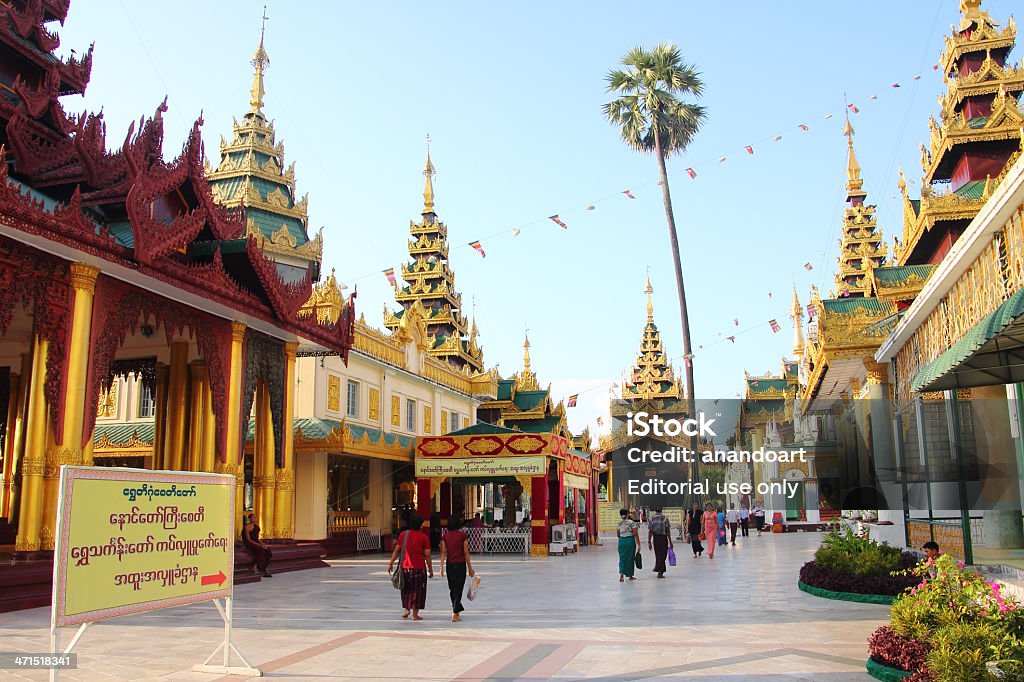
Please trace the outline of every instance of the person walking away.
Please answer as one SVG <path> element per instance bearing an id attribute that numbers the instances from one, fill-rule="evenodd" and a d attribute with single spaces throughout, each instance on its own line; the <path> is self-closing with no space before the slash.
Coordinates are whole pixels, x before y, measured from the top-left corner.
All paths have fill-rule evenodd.
<path id="1" fill-rule="evenodd" d="M 694 503 L 688 514 L 687 532 L 689 535 L 694 558 L 697 558 L 703 554 L 704 549 L 699 537 L 702 530 L 702 515 L 698 504 Z"/>
<path id="2" fill-rule="evenodd" d="M 740 521 L 741 537 L 749 537 L 749 518 L 750 514 L 746 503 L 742 503 L 739 511 Z"/>
<path id="3" fill-rule="evenodd" d="M 272 556 L 272 550 L 259 540 L 260 528 L 256 523 L 256 514 L 249 514 L 246 518 L 246 522 L 243 528 L 242 537 L 243 544 L 254 560 L 249 570 L 254 574 L 258 573 L 264 577 L 272 577 L 268 569 Z"/>
<path id="4" fill-rule="evenodd" d="M 720 508 L 717 510 L 718 522 L 718 527 L 717 544 L 723 547 L 726 543 L 726 536 L 725 513 L 724 509 Z"/>
<path id="5" fill-rule="evenodd" d="M 404 582 L 401 592 L 402 604 L 405 610 L 401 618 L 408 618 L 411 612 L 413 622 L 423 620 L 419 613 L 425 606 L 428 576 L 433 577 L 430 541 L 429 537 L 421 531 L 423 519 L 417 515 L 410 518 L 410 528 L 400 534 L 388 565 L 388 574 L 392 572 L 395 562 L 404 545 L 404 551 L 401 564 L 398 569 L 404 572 Z"/>
<path id="6" fill-rule="evenodd" d="M 705 538 L 709 543 L 709 559 L 713 559 L 716 543 L 719 533 L 718 513 L 715 512 L 713 505 L 709 503 L 705 506 L 705 511 L 702 517 Z"/>
<path id="7" fill-rule="evenodd" d="M 653 509 L 654 513 L 648 521 L 648 548 L 653 550 L 655 557 L 655 564 L 653 570 L 658 573 L 657 578 L 664 578 L 664 574 L 667 570 L 666 561 L 668 550 L 672 546 L 670 521 L 662 512 L 662 507 L 658 506 Z"/>
<path id="8" fill-rule="evenodd" d="M 635 557 L 639 550 L 639 543 L 638 524 L 629 517 L 629 510 L 624 508 L 620 510 L 621 521 L 617 527 L 616 532 L 618 539 L 619 569 L 619 581 L 623 582 L 625 576 L 634 581 Z"/>
<path id="9" fill-rule="evenodd" d="M 759 537 L 760 537 L 764 526 L 765 514 L 762 500 L 756 500 L 754 507 L 755 526 Z"/>
<path id="10" fill-rule="evenodd" d="M 730 536 L 731 545 L 735 546 L 735 541 L 738 527 L 739 517 L 739 513 L 735 508 L 735 503 L 730 504 L 730 508 L 726 514 L 726 519 L 730 532 L 731 538 Z"/>
<path id="11" fill-rule="evenodd" d="M 461 620 L 460 614 L 464 609 L 462 601 L 467 575 L 471 577 L 475 576 L 475 572 L 471 565 L 468 536 L 462 525 L 462 519 L 451 518 L 449 523 L 447 532 L 442 536 L 440 568 L 442 577 L 447 577 L 452 605 L 452 622 L 457 622 Z"/>

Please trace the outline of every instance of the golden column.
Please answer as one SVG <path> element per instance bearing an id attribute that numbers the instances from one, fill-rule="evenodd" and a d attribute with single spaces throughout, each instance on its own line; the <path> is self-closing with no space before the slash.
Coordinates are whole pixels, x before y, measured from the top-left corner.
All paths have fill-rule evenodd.
<path id="1" fill-rule="evenodd" d="M 10 373 L 8 388 L 8 406 L 3 457 L 2 484 L 0 488 L 0 516 L 10 519 L 10 511 L 15 458 L 18 452 L 18 436 L 21 426 L 21 412 L 22 402 L 19 398 L 22 384 L 19 374 Z"/>
<path id="2" fill-rule="evenodd" d="M 22 354 L 19 381 L 19 389 L 17 397 L 17 424 L 10 441 L 12 457 L 11 464 L 10 494 L 4 514 L 10 523 L 16 520 L 20 506 L 20 483 L 17 476 L 18 472 L 18 464 L 25 452 L 25 433 L 27 421 L 27 396 L 31 372 L 32 352 L 33 344 L 30 344 L 28 352 Z"/>
<path id="3" fill-rule="evenodd" d="M 164 450 L 163 455 L 165 467 L 170 470 L 179 471 L 185 469 L 186 443 L 186 421 L 188 405 L 188 356 L 189 346 L 187 341 L 172 341 L 170 348 L 170 366 L 166 406 Z"/>
<path id="4" fill-rule="evenodd" d="M 190 377 L 189 427 L 187 435 L 187 453 L 186 470 L 191 471 L 202 471 L 203 448 L 205 443 L 206 415 L 206 389 L 205 385 L 206 373 L 205 363 L 200 359 L 189 363 Z"/>
<path id="5" fill-rule="evenodd" d="M 155 376 L 156 384 L 155 388 L 154 405 L 155 414 L 154 423 L 153 458 L 152 469 L 157 470 L 166 469 L 164 454 L 164 441 L 166 429 L 166 411 L 169 371 L 169 367 L 165 364 L 157 362 L 155 366 Z"/>
<path id="6" fill-rule="evenodd" d="M 65 378 L 66 386 L 63 415 L 57 417 L 63 420 L 62 442 L 56 443 L 46 453 L 44 476 L 44 491 L 45 507 L 40 532 L 41 550 L 53 550 L 55 538 L 60 469 L 62 465 L 82 464 L 83 458 L 82 442 L 93 434 L 83 434 L 85 409 L 96 410 L 96 405 L 86 406 L 86 389 L 93 305 L 96 280 L 100 273 L 99 268 L 81 263 L 72 263 L 70 267 L 70 278 L 74 293 L 69 342 L 67 348 L 67 374 Z"/>
<path id="7" fill-rule="evenodd" d="M 275 537 L 283 539 L 292 539 L 294 535 L 293 512 L 295 488 L 294 433 L 295 362 L 298 343 L 286 342 L 284 346 L 286 369 L 284 388 L 285 392 L 284 409 L 284 427 L 281 440 L 283 455 L 283 466 L 277 469 L 275 475 Z"/>
<path id="8" fill-rule="evenodd" d="M 246 328 L 245 323 L 231 322 L 232 342 L 230 353 L 230 364 L 225 422 L 225 460 L 216 462 L 215 471 L 219 473 L 228 473 L 236 475 L 236 536 L 240 536 L 243 524 L 242 519 L 244 512 L 244 472 L 242 435 L 241 396 L 243 388 L 243 346 Z"/>
<path id="9" fill-rule="evenodd" d="M 216 417 L 213 411 L 213 401 L 208 372 L 204 371 L 202 379 L 202 389 L 204 410 L 203 415 L 204 422 L 199 471 L 208 472 L 213 472 L 215 468 L 217 443 L 216 438 L 217 428 Z"/>
<path id="10" fill-rule="evenodd" d="M 258 515 L 258 522 L 262 530 L 262 537 L 273 538 L 275 529 L 274 518 L 275 456 L 273 421 L 270 405 L 269 386 L 262 381 L 257 384 L 256 397 L 254 452 L 254 475 L 253 479 L 254 495 L 254 508 Z"/>
<path id="11" fill-rule="evenodd" d="M 25 447 L 21 474 L 19 523 L 16 545 L 16 552 L 32 552 L 40 550 L 40 534 L 43 506 L 43 477 L 49 425 L 49 417 L 45 394 L 46 361 L 48 341 L 36 335 L 32 345 L 31 369 L 28 380 L 28 402 L 25 432 Z"/>

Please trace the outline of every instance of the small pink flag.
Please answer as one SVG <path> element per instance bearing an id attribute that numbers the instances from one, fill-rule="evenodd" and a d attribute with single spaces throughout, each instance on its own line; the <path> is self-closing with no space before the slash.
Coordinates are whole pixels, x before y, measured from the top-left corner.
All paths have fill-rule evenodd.
<path id="1" fill-rule="evenodd" d="M 896 82 L 898 83 L 893 83 L 892 86 L 894 88 L 899 88 L 901 87 L 900 83 Z"/>
<path id="2" fill-rule="evenodd" d="M 847 106 L 854 114 L 859 113 L 859 108 L 855 105 L 853 103 L 849 103 Z"/>
<path id="3" fill-rule="evenodd" d="M 636 199 L 636 197 L 630 192 L 632 191 L 628 189 L 621 192 L 626 196 L 631 199 Z"/>
<path id="4" fill-rule="evenodd" d="M 486 257 L 486 254 L 482 246 L 480 241 L 473 241 L 468 244 L 477 251 L 482 257 Z"/>
<path id="5" fill-rule="evenodd" d="M 735 343 L 735 336 L 730 336 L 726 338 L 730 341 L 730 342 Z"/>
<path id="6" fill-rule="evenodd" d="M 778 333 L 781 329 L 781 327 L 775 319 L 771 319 L 769 323 L 773 333 Z"/>
<path id="7" fill-rule="evenodd" d="M 394 268 L 389 268 L 383 271 L 383 273 L 387 278 L 391 286 L 395 286 L 397 282 Z"/>
<path id="8" fill-rule="evenodd" d="M 816 309 L 813 304 L 808 304 L 806 307 L 809 319 L 812 319 L 816 317 Z"/>
<path id="9" fill-rule="evenodd" d="M 554 222 L 562 228 L 567 230 L 567 224 L 561 220 L 559 216 L 556 214 L 548 217 Z"/>
<path id="10" fill-rule="evenodd" d="M 804 266 L 805 270 L 810 271 L 814 270 L 813 269 L 813 265 L 809 262 L 808 262 L 804 264 Z"/>
<path id="11" fill-rule="evenodd" d="M 696 174 L 693 168 L 687 168 L 686 171 L 692 180 L 696 178 Z"/>
<path id="12" fill-rule="evenodd" d="M 801 124 L 797 126 L 803 131 L 809 131 L 809 127 L 808 126 L 804 124 Z"/>
<path id="13" fill-rule="evenodd" d="M 739 318 L 734 318 L 733 323 L 734 321 L 734 326 L 739 326 Z"/>
<path id="14" fill-rule="evenodd" d="M 752 146 L 749 145 L 745 147 L 745 148 L 748 154 L 753 155 L 754 151 Z"/>

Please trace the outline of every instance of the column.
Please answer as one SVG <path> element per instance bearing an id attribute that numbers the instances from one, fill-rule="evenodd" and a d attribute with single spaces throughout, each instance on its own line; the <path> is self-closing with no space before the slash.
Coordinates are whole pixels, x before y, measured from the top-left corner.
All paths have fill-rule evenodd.
<path id="1" fill-rule="evenodd" d="M 165 432 L 163 458 L 165 467 L 170 470 L 179 471 L 185 469 L 186 447 L 186 426 L 188 391 L 188 341 L 172 341 L 170 348 L 170 364 L 166 408 Z"/>
<path id="2" fill-rule="evenodd" d="M 296 352 L 299 344 L 287 341 L 284 345 L 285 358 L 284 405 L 284 426 L 281 439 L 283 454 L 283 466 L 275 471 L 275 509 L 276 537 L 281 538 L 295 538 L 295 530 L 293 521 L 296 480 L 296 465 L 294 453 L 294 432 L 296 373 Z M 307 488 L 303 490 L 306 494 L 310 492 Z"/>
<path id="3" fill-rule="evenodd" d="M 416 512 L 425 522 L 429 521 L 432 509 L 432 497 L 431 482 L 430 478 L 416 478 Z"/>
<path id="4" fill-rule="evenodd" d="M 548 552 L 549 524 L 548 519 L 548 483 L 546 475 L 539 475 L 531 478 L 531 556 L 547 556 Z"/>
<path id="5" fill-rule="evenodd" d="M 217 459 L 217 423 L 216 416 L 213 410 L 213 401 L 208 372 L 204 371 L 202 376 L 203 414 L 203 440 L 200 450 L 199 471 L 206 472 L 214 472 Z"/>
<path id="6" fill-rule="evenodd" d="M 451 481 L 446 481 L 440 485 L 440 513 L 442 522 L 442 526 L 446 526 L 447 522 L 451 515 L 452 509 L 453 490 Z"/>
<path id="7" fill-rule="evenodd" d="M 169 368 L 166 364 L 156 362 L 155 367 L 155 375 L 156 381 L 154 401 L 155 416 L 154 421 L 154 434 L 152 464 L 152 469 L 157 470 L 167 469 L 164 456 L 164 441 L 166 430 L 166 414 Z"/>
<path id="8" fill-rule="evenodd" d="M 83 434 L 85 409 L 96 410 L 96 405 L 85 405 L 94 291 L 99 269 L 82 263 L 73 263 L 70 267 L 70 277 L 74 295 L 69 342 L 67 346 L 67 363 L 66 388 L 63 414 L 57 417 L 62 420 L 61 442 L 54 442 L 47 452 L 44 473 L 45 507 L 40 536 L 42 550 L 53 550 L 55 538 L 60 469 L 62 465 L 82 464 L 83 442 L 93 434 Z"/>
<path id="9" fill-rule="evenodd" d="M 304 540 L 322 540 L 328 538 L 327 519 L 327 454 L 324 450 L 316 452 L 305 452 L 295 460 L 295 486 L 303 490 L 303 494 L 295 499 L 295 517 L 294 538 Z"/>
<path id="10" fill-rule="evenodd" d="M 254 452 L 254 475 L 253 479 L 254 495 L 254 508 L 258 516 L 258 523 L 268 539 L 276 537 L 274 533 L 276 528 L 274 517 L 275 467 L 275 451 L 273 421 L 270 406 L 269 386 L 262 381 L 257 384 L 256 397 Z"/>
<path id="11" fill-rule="evenodd" d="M 244 482 L 242 430 L 241 393 L 244 385 L 243 366 L 244 362 L 243 348 L 246 326 L 239 322 L 231 322 L 232 338 L 230 353 L 230 363 L 225 421 L 225 450 L 222 461 L 217 463 L 227 470 L 226 465 L 231 465 L 230 472 L 236 474 L 236 535 L 241 533 L 243 525 L 242 518 L 244 513 Z M 248 420 L 248 414 L 243 418 Z"/>
<path id="12" fill-rule="evenodd" d="M 5 511 L 5 515 L 9 523 L 15 523 L 20 509 L 20 482 L 18 478 L 18 463 L 24 455 L 25 447 L 25 434 L 27 422 L 27 398 L 31 369 L 33 343 L 29 343 L 28 351 L 21 356 L 19 387 L 17 398 L 17 423 L 10 443 L 12 456 L 11 465 L 10 493 Z"/>
<path id="13" fill-rule="evenodd" d="M 43 497 L 43 478 L 49 419 L 45 395 L 46 358 L 49 341 L 35 335 L 32 346 L 31 370 L 28 380 L 28 400 L 25 433 L 25 446 L 21 471 L 19 523 L 16 544 L 16 552 L 34 552 L 40 550 L 40 534 L 44 502 Z"/>
<path id="14" fill-rule="evenodd" d="M 0 490 L 0 517 L 10 518 L 10 509 L 15 459 L 18 452 L 17 442 L 21 424 L 21 410 L 22 404 L 19 399 L 22 383 L 19 375 L 12 372 L 9 376 L 8 389 L 8 405 L 4 445 L 2 479 Z"/>
<path id="15" fill-rule="evenodd" d="M 190 383 L 189 388 L 190 397 L 189 402 L 189 427 L 187 435 L 187 455 L 185 467 L 188 471 L 203 471 L 202 466 L 203 451 L 205 440 L 207 399 L 205 383 L 206 379 L 206 372 L 205 363 L 201 360 L 195 360 L 189 364 Z"/>

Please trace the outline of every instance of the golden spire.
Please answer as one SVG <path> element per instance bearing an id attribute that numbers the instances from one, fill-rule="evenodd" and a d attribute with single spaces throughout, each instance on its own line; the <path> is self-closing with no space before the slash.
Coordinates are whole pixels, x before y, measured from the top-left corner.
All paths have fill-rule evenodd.
<path id="1" fill-rule="evenodd" d="M 524 356 L 523 363 L 524 371 L 530 371 L 531 367 L 531 360 L 529 351 L 530 343 L 528 337 L 528 332 L 524 332 L 524 342 L 523 346 L 524 350 Z"/>
<path id="2" fill-rule="evenodd" d="M 843 135 L 848 137 L 848 150 L 847 187 L 848 191 L 851 196 L 855 194 L 863 195 L 863 181 L 861 177 L 861 169 L 854 150 L 853 143 L 853 137 L 855 133 L 847 115 L 846 123 L 844 128 Z"/>
<path id="3" fill-rule="evenodd" d="M 265 5 L 262 17 L 261 37 L 259 45 L 254 55 L 251 63 L 255 69 L 251 91 L 251 112 L 262 114 L 263 100 L 265 94 L 264 85 L 264 71 L 268 66 L 270 61 L 264 48 L 265 23 L 268 18 L 266 15 L 266 7 Z"/>
<path id="4" fill-rule="evenodd" d="M 523 367 L 522 371 L 514 376 L 514 383 L 516 390 L 523 391 L 535 391 L 540 389 L 536 374 L 531 370 L 531 362 L 529 350 L 530 344 L 527 330 L 524 334 L 524 352 Z"/>
<path id="5" fill-rule="evenodd" d="M 801 356 L 805 348 L 805 342 L 802 327 L 803 309 L 800 303 L 795 284 L 793 290 L 793 299 L 790 314 L 794 327 L 793 351 L 796 356 Z"/>
<path id="6" fill-rule="evenodd" d="M 653 288 L 650 282 L 649 273 L 649 269 L 646 284 L 644 291 L 647 296 L 647 313 L 648 323 L 653 323 L 654 318 L 653 315 L 653 307 L 652 298 Z"/>
<path id="7" fill-rule="evenodd" d="M 423 194 L 424 198 L 424 207 L 422 213 L 423 215 L 434 213 L 434 193 L 432 183 L 432 178 L 436 173 L 435 169 L 431 161 L 429 143 L 429 134 L 427 140 L 427 158 L 425 167 L 423 173 L 426 177 L 425 186 Z"/>

